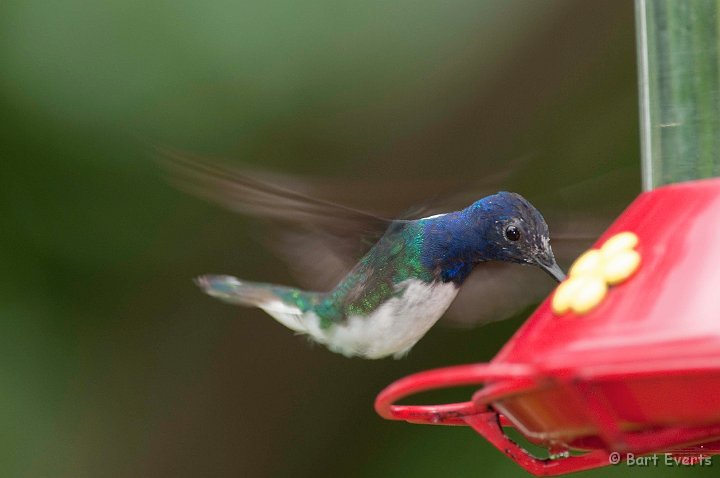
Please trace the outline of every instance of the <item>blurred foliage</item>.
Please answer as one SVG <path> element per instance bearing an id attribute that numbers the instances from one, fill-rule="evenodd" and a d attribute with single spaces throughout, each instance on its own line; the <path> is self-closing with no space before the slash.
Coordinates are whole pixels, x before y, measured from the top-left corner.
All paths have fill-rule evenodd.
<path id="1" fill-rule="evenodd" d="M 371 410 L 375 394 L 390 381 L 420 369 L 490 359 L 523 321 L 523 317 L 473 330 L 434 328 L 405 360 L 359 361 L 337 356 L 294 336 L 259 311 L 235 309 L 202 296 L 189 279 L 202 272 L 223 271 L 263 281 L 291 282 L 286 269 L 262 246 L 260 225 L 177 193 L 163 181 L 151 151 L 158 145 L 239 159 L 246 164 L 282 172 L 373 180 L 480 179 L 519 158 L 527 158 L 502 188 L 511 188 L 558 211 L 614 217 L 639 191 L 637 113 L 632 6 L 629 2 L 533 1 L 469 1 L 263 2 L 130 0 L 86 1 L 9 0 L 0 5 L 0 214 L 0 258 L 7 280 L 0 290 L 1 476 L 55 477 L 140 476 L 525 476 L 521 470 L 467 429 L 424 427 L 382 421 Z M 706 470 L 640 469 L 637 475 L 677 476 Z M 623 467 L 592 472 L 588 476 L 622 476 Z M 435 193 L 420 190 L 417 199 Z"/>

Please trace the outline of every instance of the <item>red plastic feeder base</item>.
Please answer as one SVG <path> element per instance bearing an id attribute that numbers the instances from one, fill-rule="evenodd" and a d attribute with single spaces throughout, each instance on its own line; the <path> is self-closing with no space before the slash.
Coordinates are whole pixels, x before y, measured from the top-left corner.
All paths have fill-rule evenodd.
<path id="1" fill-rule="evenodd" d="M 593 247 L 600 250 L 607 240 L 625 231 L 638 237 L 634 249 L 640 257 L 640 266 L 619 284 L 608 278 L 608 289 L 588 311 L 553 307 L 551 294 L 489 364 L 471 364 L 424 372 L 401 379 L 384 390 L 377 398 L 376 411 L 385 418 L 420 423 L 471 426 L 506 455 L 535 475 L 555 475 L 609 465 L 611 453 L 634 454 L 669 451 L 710 455 L 720 451 L 720 274 L 720 180 L 711 179 L 668 186 L 640 195 Z M 393 405 L 402 398 L 426 390 L 469 385 L 483 385 L 468 402 L 442 405 Z M 551 458 L 542 460 L 532 456 L 506 436 L 502 428 L 513 426 L 530 441 L 549 448 Z"/>

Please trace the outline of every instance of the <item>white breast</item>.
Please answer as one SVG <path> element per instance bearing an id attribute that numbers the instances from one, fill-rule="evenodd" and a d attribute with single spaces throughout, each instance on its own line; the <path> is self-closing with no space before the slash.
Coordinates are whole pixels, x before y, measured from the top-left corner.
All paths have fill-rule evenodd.
<path id="1" fill-rule="evenodd" d="M 429 284 L 413 278 L 397 285 L 398 290 L 404 289 L 402 295 L 389 300 L 367 316 L 351 316 L 344 322 L 327 329 L 320 329 L 317 317 L 305 317 L 304 323 L 307 327 L 307 333 L 332 350 L 348 356 L 361 356 L 374 359 L 393 355 L 397 358 L 405 354 L 437 321 L 447 309 L 458 293 L 458 289 L 451 283 L 444 284 L 440 283 Z"/>

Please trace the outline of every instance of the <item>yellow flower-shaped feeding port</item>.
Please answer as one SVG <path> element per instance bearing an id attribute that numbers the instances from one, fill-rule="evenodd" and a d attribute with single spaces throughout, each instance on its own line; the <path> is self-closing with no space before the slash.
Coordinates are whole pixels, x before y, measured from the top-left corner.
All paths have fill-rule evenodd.
<path id="1" fill-rule="evenodd" d="M 571 311 L 577 314 L 585 314 L 595 308 L 604 298 L 608 291 L 608 287 L 622 282 L 629 278 L 637 269 L 641 261 L 640 255 L 634 249 L 638 242 L 638 236 L 631 232 L 622 232 L 611 237 L 598 249 L 590 249 L 583 254 L 574 262 L 569 271 L 567 279 L 559 285 L 554 294 L 551 304 L 553 312 L 558 315 Z"/>

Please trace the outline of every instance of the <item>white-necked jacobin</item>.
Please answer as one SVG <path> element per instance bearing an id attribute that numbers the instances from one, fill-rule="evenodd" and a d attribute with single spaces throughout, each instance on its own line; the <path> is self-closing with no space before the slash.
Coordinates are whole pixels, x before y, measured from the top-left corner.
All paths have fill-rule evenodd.
<path id="1" fill-rule="evenodd" d="M 376 242 L 334 288 L 327 292 L 313 292 L 285 286 L 247 281 L 224 275 L 203 275 L 195 281 L 207 294 L 232 304 L 259 307 L 291 330 L 308 336 L 335 352 L 370 359 L 405 355 L 443 315 L 476 265 L 490 261 L 496 261 L 535 265 L 560 282 L 565 276 L 557 264 L 551 247 L 548 227 L 541 213 L 518 193 L 500 192 L 483 198 L 461 210 L 412 220 L 406 219 L 390 220 L 271 185 L 241 173 L 168 152 L 174 182 L 181 187 L 240 211 L 270 215 L 279 213 L 277 206 L 282 205 L 301 222 L 315 216 L 331 220 L 343 218 L 339 225 L 362 222 L 379 231 Z"/>

